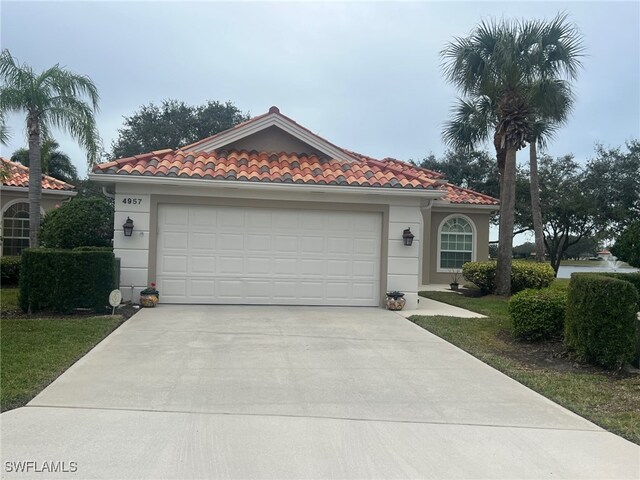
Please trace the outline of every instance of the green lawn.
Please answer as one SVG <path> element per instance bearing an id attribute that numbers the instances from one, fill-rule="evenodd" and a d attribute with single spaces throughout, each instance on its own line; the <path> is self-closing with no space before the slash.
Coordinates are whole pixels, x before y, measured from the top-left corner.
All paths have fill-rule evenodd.
<path id="1" fill-rule="evenodd" d="M 1 308 L 3 317 L 0 321 L 0 410 L 4 411 L 24 405 L 111 332 L 123 322 L 121 316 L 86 317 L 34 318 L 4 318 L 5 313 L 17 309 L 17 289 L 9 289 L 3 288 L 1 294 Z"/>
<path id="2" fill-rule="evenodd" d="M 543 395 L 610 431 L 640 444 L 640 376 L 618 375 L 592 368 L 572 368 L 572 361 L 558 359 L 555 365 L 545 366 L 529 359 L 527 353 L 539 355 L 540 344 L 521 344 L 514 341 L 511 335 L 511 324 L 508 316 L 506 299 L 497 297 L 472 298 L 449 292 L 420 292 L 423 296 L 488 315 L 488 319 L 464 319 L 448 317 L 431 317 L 415 316 L 411 318 L 413 322 L 459 347 Z M 554 288 L 566 288 L 567 281 L 555 284 Z"/>
<path id="3" fill-rule="evenodd" d="M 19 288 L 11 288 L 3 287 L 0 291 L 0 311 L 3 313 L 10 312 L 18 310 L 18 296 Z"/>

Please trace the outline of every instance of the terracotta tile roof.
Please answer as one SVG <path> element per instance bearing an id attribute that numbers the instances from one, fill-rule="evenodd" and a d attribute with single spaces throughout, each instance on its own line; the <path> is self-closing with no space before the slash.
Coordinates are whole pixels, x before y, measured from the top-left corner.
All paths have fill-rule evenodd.
<path id="1" fill-rule="evenodd" d="M 29 184 L 29 168 L 19 163 L 0 157 L 3 169 L 7 170 L 7 175 L 2 181 L 2 186 L 23 187 L 27 188 Z M 47 175 L 42 175 L 42 190 L 75 190 L 74 186 L 62 181 Z"/>
<path id="2" fill-rule="evenodd" d="M 351 162 L 321 159 L 314 155 L 249 151 L 223 150 L 210 153 L 163 150 L 94 166 L 94 173 L 125 174 L 147 176 L 159 176 L 278 183 L 287 183 L 395 188 L 430 189 L 442 189 L 442 180 L 417 174 L 409 168 L 404 172 L 392 165 L 376 160 L 355 160 Z"/>
<path id="3" fill-rule="evenodd" d="M 97 165 L 93 168 L 94 173 L 125 175 L 190 178 L 277 183 L 287 183 L 420 189 L 447 190 L 444 200 L 458 204 L 497 205 L 498 201 L 492 197 L 447 183 L 442 174 L 391 158 L 380 160 L 346 151 L 357 160 L 351 162 L 332 160 L 323 160 L 314 155 L 249 151 L 223 150 L 210 153 L 176 150 L 162 150 Z"/>

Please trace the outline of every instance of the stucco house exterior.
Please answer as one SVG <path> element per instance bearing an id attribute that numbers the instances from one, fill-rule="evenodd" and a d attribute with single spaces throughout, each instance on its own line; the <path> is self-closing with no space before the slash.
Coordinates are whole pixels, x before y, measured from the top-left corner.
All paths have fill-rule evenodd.
<path id="1" fill-rule="evenodd" d="M 29 246 L 29 204 L 28 200 L 29 168 L 19 163 L 0 157 L 3 172 L 2 184 L 0 188 L 1 228 L 0 234 L 3 256 L 19 255 L 21 251 Z M 45 215 L 50 210 L 57 207 L 77 194 L 74 186 L 52 177 L 43 174 L 42 181 L 41 214 Z"/>
<path id="2" fill-rule="evenodd" d="M 149 282 L 156 282 L 162 303 L 382 306 L 388 290 L 404 291 L 408 309 L 416 307 L 420 285 L 450 283 L 451 269 L 458 269 L 466 261 L 488 258 L 489 215 L 498 208 L 498 201 L 484 194 L 452 185 L 441 174 L 390 158 L 379 160 L 338 147 L 313 133 L 272 107 L 268 112 L 221 133 L 175 150 L 162 150 L 97 165 L 89 178 L 115 187 L 114 253 L 121 258 L 121 286 L 124 298 L 134 298 Z M 131 236 L 124 235 L 123 226 L 129 218 L 134 226 Z M 409 246 L 402 237 L 407 229 L 415 237 Z"/>

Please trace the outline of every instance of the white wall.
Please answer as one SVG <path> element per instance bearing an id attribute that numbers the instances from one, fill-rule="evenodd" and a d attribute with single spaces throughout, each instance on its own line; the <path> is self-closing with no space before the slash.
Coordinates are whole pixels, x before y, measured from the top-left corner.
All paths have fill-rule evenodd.
<path id="1" fill-rule="evenodd" d="M 421 262 L 421 251 L 422 217 L 419 205 L 407 205 L 390 204 L 389 210 L 387 290 L 391 291 L 396 290 L 404 292 L 407 303 L 405 309 L 417 309 L 419 278 L 419 273 Z M 410 228 L 415 237 L 410 248 L 404 245 L 402 235 L 405 228 Z"/>
<path id="2" fill-rule="evenodd" d="M 124 300 L 130 300 L 137 301 L 140 291 L 147 287 L 150 213 L 150 195 L 138 193 L 138 188 L 133 194 L 125 193 L 129 189 L 116 186 L 114 225 L 114 254 L 121 259 L 120 288 Z M 129 216 L 134 222 L 134 229 L 131 237 L 125 237 L 122 226 Z M 122 202 L 132 199 L 140 200 L 138 204 Z"/>

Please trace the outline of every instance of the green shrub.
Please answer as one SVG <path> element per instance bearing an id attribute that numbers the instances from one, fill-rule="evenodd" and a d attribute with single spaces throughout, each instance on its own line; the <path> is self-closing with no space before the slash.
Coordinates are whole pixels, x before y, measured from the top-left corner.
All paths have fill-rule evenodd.
<path id="1" fill-rule="evenodd" d="M 639 299 L 639 294 L 635 287 L 629 282 L 601 274 L 573 274 L 569 285 L 565 326 L 565 343 L 588 361 L 610 368 L 619 368 L 633 359 L 636 339 L 636 315 Z"/>
<path id="2" fill-rule="evenodd" d="M 592 275 L 613 278 L 631 283 L 635 287 L 640 295 L 640 272 L 625 273 L 613 272 L 596 272 L 592 273 L 584 272 L 577 272 L 572 274 L 572 278 L 576 276 Z M 640 304 L 636 307 L 640 310 Z"/>
<path id="3" fill-rule="evenodd" d="M 18 284 L 20 271 L 21 260 L 21 256 L 6 256 L 4 257 L 0 257 L 0 284 L 3 286 L 12 286 Z"/>
<path id="4" fill-rule="evenodd" d="M 548 287 L 553 281 L 555 277 L 553 269 L 549 264 L 523 261 L 512 261 L 511 284 L 511 289 L 513 294 L 528 288 L 532 288 L 539 289 Z M 469 281 L 478 286 L 483 294 L 488 294 L 495 290 L 496 261 L 484 261 L 482 262 L 468 262 L 463 265 L 463 276 Z"/>
<path id="5" fill-rule="evenodd" d="M 44 218 L 40 238 L 42 245 L 49 248 L 59 248 L 70 249 L 82 246 L 90 246 L 101 247 L 110 245 L 113 234 L 113 206 L 103 199 L 94 197 L 74 199 L 64 204 L 60 207 L 48 213 Z"/>
<path id="6" fill-rule="evenodd" d="M 80 246 L 82 247 L 77 247 L 72 250 L 77 251 L 98 251 L 109 252 L 113 252 L 113 247 L 109 246 L 104 246 L 100 247 L 94 246 Z"/>
<path id="7" fill-rule="evenodd" d="M 509 312 L 513 326 L 514 337 L 525 340 L 538 340 L 549 338 L 562 332 L 563 328 L 567 295 L 563 290 L 546 288 L 548 289 L 527 289 L 512 296 L 509 302 Z"/>
<path id="8" fill-rule="evenodd" d="M 108 297 L 115 284 L 115 261 L 113 253 L 101 251 L 87 251 L 40 249 L 27 249 L 22 252 L 22 266 L 19 285 L 20 285 L 19 302 L 23 311 L 35 311 L 45 310 L 68 313 L 77 308 L 89 308 L 99 311 L 108 305 Z"/>

